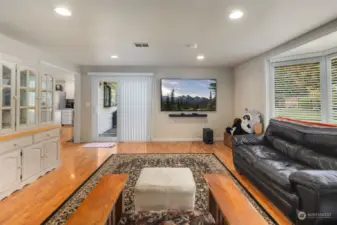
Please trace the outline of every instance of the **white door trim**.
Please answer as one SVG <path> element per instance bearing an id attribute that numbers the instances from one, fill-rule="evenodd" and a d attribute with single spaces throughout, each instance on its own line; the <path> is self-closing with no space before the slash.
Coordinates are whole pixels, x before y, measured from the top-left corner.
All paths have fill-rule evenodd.
<path id="1" fill-rule="evenodd" d="M 74 120 L 73 133 L 74 143 L 80 143 L 81 141 L 81 112 L 82 108 L 81 99 L 81 74 L 79 73 L 74 73 L 75 81 L 75 94 L 74 99 L 75 97 L 74 116 Z"/>

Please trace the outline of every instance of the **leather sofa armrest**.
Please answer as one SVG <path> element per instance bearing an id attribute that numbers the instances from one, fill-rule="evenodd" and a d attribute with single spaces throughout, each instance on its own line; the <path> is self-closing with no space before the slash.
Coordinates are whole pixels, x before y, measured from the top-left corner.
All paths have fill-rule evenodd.
<path id="1" fill-rule="evenodd" d="M 259 136 L 252 134 L 248 134 L 246 135 L 239 135 L 233 136 L 232 143 L 233 146 L 246 145 L 256 145 L 263 144 L 265 142 L 264 135 L 259 135 Z"/>
<path id="2" fill-rule="evenodd" d="M 298 213 L 298 219 L 297 224 L 302 225 L 331 224 L 337 224 L 337 170 L 304 170 L 295 172 L 290 175 L 289 179 L 294 189 L 299 197 L 299 207 L 298 211 L 301 211 L 302 215 L 305 214 L 305 218 L 301 217 Z"/>

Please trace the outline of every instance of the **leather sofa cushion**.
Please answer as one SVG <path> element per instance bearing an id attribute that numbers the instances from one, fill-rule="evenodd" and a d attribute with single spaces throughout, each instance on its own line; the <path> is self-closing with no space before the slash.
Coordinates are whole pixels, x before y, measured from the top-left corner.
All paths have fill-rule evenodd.
<path id="1" fill-rule="evenodd" d="M 282 139 L 287 140 L 294 143 L 301 144 L 303 137 L 304 134 L 299 130 L 295 128 L 294 127 L 290 122 L 281 121 L 273 119 L 271 119 L 267 128 L 265 135 L 266 139 L 271 142 L 271 138 L 276 137 L 278 137 Z"/>
<path id="2" fill-rule="evenodd" d="M 297 160 L 305 164 L 314 169 L 333 170 L 337 170 L 337 157 L 328 156 L 300 145 L 295 144 L 277 137 L 269 137 L 270 143 L 272 147 L 278 150 L 289 157 L 295 160 Z"/>
<path id="3" fill-rule="evenodd" d="M 279 138 L 294 144 L 305 146 L 306 148 L 311 149 L 320 154 L 326 155 L 328 156 L 337 157 L 337 127 L 331 127 L 315 126 L 294 122 L 271 119 L 268 127 L 265 134 L 266 139 L 272 144 L 274 138 Z"/>
<path id="4" fill-rule="evenodd" d="M 281 153 L 269 147 L 261 145 L 242 145 L 233 153 L 239 155 L 243 160 L 252 165 L 255 161 L 263 159 L 272 159 L 287 160 L 288 157 L 285 156 Z"/>
<path id="5" fill-rule="evenodd" d="M 302 146 L 300 145 L 298 145 L 288 141 L 275 136 L 270 136 L 269 139 L 270 143 L 272 146 L 272 147 L 293 159 L 296 159 L 296 156 L 300 148 L 302 148 Z"/>
<path id="6" fill-rule="evenodd" d="M 264 159 L 263 160 L 257 161 L 253 165 L 256 170 L 263 174 L 271 180 L 272 182 L 277 184 L 285 190 L 289 192 L 293 191 L 289 180 L 289 176 L 293 173 L 300 170 L 311 169 L 305 165 L 296 162 L 290 159 L 286 160 Z"/>
<path id="7" fill-rule="evenodd" d="M 303 139 L 303 145 L 321 154 L 325 154 L 325 155 L 337 157 L 337 128 L 314 128 L 314 129 L 305 133 Z"/>
<path id="8" fill-rule="evenodd" d="M 337 158 L 320 154 L 317 152 L 313 150 L 309 149 L 305 147 L 302 147 L 298 149 L 297 153 L 294 158 L 308 165 L 314 169 L 331 170 L 337 170 Z"/>

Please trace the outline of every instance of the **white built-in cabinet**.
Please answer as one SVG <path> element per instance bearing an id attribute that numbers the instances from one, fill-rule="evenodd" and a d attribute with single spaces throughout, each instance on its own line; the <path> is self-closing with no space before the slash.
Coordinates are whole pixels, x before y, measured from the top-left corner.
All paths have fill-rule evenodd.
<path id="1" fill-rule="evenodd" d="M 38 174 L 39 174 L 43 167 L 43 158 L 42 158 L 44 150 L 44 145 L 42 144 L 36 144 L 22 149 L 22 180 L 26 180 Z"/>
<path id="2" fill-rule="evenodd" d="M 0 141 L 0 200 L 13 192 L 34 181 L 38 178 L 59 165 L 60 161 L 60 145 L 59 141 L 60 133 L 60 128 L 55 128 L 51 126 L 51 130 L 46 130 L 4 141 Z"/>
<path id="3" fill-rule="evenodd" d="M 8 152 L 0 156 L 0 175 L 1 173 L 0 180 L 0 193 L 3 193 L 20 184 L 21 180 L 21 154 L 20 150 L 16 150 L 14 151 Z M 0 199 L 5 196 L 0 195 Z"/>
<path id="4" fill-rule="evenodd" d="M 7 62 L 0 59 L 0 134 L 9 133 L 19 131 L 28 130 L 43 125 L 54 123 L 54 114 L 55 110 L 54 105 L 54 99 L 55 93 L 54 89 L 55 85 L 55 80 L 51 75 L 40 72 L 33 68 L 19 65 L 11 62 Z"/>
<path id="5" fill-rule="evenodd" d="M 28 67 L 5 61 L 0 59 L 0 200 L 13 192 L 34 181 L 38 178 L 59 165 L 59 150 L 60 128 L 52 125 L 54 122 L 54 91 L 55 81 L 52 76 L 40 72 L 34 68 Z"/>

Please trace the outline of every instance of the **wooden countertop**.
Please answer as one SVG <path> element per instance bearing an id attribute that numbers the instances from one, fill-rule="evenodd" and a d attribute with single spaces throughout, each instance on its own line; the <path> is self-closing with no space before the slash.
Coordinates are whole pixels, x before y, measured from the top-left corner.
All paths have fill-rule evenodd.
<path id="1" fill-rule="evenodd" d="M 17 132 L 6 134 L 0 135 L 0 141 L 4 141 L 12 139 L 19 137 L 30 135 L 41 132 L 46 131 L 53 129 L 61 128 L 61 125 L 58 125 L 54 124 L 52 125 L 47 125 L 40 127 L 34 128 L 29 130 Z"/>

